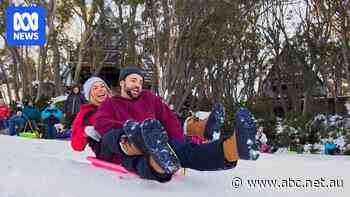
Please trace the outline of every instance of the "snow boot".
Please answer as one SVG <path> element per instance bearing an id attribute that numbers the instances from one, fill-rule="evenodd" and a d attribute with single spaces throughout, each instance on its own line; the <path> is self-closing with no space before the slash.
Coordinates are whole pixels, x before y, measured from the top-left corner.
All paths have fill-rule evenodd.
<path id="1" fill-rule="evenodd" d="M 212 111 L 209 117 L 205 128 L 204 135 L 205 138 L 211 141 L 213 140 L 217 140 L 220 138 L 221 130 L 224 124 L 225 116 L 225 110 L 223 105 L 219 103 L 215 103 L 217 104 L 214 104 Z"/>
<path id="2" fill-rule="evenodd" d="M 259 153 L 257 150 L 257 146 L 255 142 L 256 130 L 256 126 L 254 121 L 253 116 L 246 108 L 240 108 L 235 115 L 235 121 L 233 127 L 234 133 L 223 142 L 225 158 L 230 161 L 234 161 L 238 159 L 247 160 L 257 160 L 259 157 Z"/>
<path id="3" fill-rule="evenodd" d="M 220 138 L 221 130 L 223 126 L 225 117 L 225 112 L 224 107 L 221 103 L 216 103 L 213 107 L 212 111 L 209 116 L 209 117 L 203 120 L 200 119 L 196 117 L 192 116 L 188 118 L 187 119 L 185 123 L 185 134 L 188 136 L 198 136 L 203 137 L 208 140 L 211 141 L 216 140 Z"/>
<path id="4" fill-rule="evenodd" d="M 257 160 L 259 157 L 259 152 L 257 151 L 256 138 L 256 133 L 257 131 L 253 116 L 250 111 L 245 108 L 240 108 L 235 114 L 235 119 L 234 126 L 237 143 L 238 151 L 240 159 L 247 160 Z"/>
<path id="5" fill-rule="evenodd" d="M 144 153 L 146 150 L 145 145 L 141 132 L 141 124 L 133 120 L 128 120 L 124 123 L 123 127 L 123 131 L 124 131 L 126 135 L 126 139 L 122 139 L 120 144 L 123 151 L 127 151 L 126 149 L 130 150 L 131 147 L 132 149 L 132 145 L 134 146 L 140 151 Z M 125 143 L 129 143 L 130 146 L 126 146 L 128 145 Z M 131 150 L 131 152 L 135 152 L 133 151 Z M 137 152 L 139 151 L 134 150 Z M 125 154 L 129 155 L 128 153 Z"/>
<path id="6" fill-rule="evenodd" d="M 123 135 L 122 138 L 119 144 L 121 149 L 123 152 L 124 153 L 129 156 L 138 156 L 143 155 L 143 151 L 142 153 L 134 144 L 129 142 L 127 138 L 128 137 L 124 138 L 123 139 Z"/>
<path id="7" fill-rule="evenodd" d="M 173 174 L 181 168 L 180 162 L 175 152 L 168 143 L 168 136 L 166 131 L 158 120 L 150 119 L 146 119 L 141 126 L 141 131 L 144 142 L 145 143 L 146 151 L 157 163 L 167 174 Z"/>

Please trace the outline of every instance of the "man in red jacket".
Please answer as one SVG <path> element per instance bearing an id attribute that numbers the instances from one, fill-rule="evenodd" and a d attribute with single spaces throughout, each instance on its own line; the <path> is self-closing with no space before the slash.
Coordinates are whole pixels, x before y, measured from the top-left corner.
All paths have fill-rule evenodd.
<path id="1" fill-rule="evenodd" d="M 161 182 L 169 181 L 174 173 L 181 167 L 205 171 L 230 169 L 236 166 L 238 159 L 256 160 L 258 156 L 254 146 L 256 129 L 251 113 L 245 109 L 241 109 L 236 112 L 235 122 L 236 130 L 232 135 L 207 144 L 199 144 L 183 143 L 183 132 L 180 124 L 175 115 L 163 101 L 160 97 L 147 90 L 142 90 L 143 80 L 143 71 L 133 65 L 121 70 L 119 78 L 121 89 L 121 95 L 108 98 L 100 105 L 96 115 L 95 128 L 102 136 L 101 149 L 97 157 L 110 162 L 115 154 L 120 156 L 122 165 L 130 171 L 137 173 L 142 178 L 154 180 Z M 219 104 L 214 106 L 212 119 L 214 120 L 210 130 L 214 132 L 220 131 L 223 125 L 224 119 L 224 111 L 222 105 Z"/>
<path id="2" fill-rule="evenodd" d="M 7 126 L 6 127 L 6 122 L 10 115 L 10 109 L 8 105 L 6 105 L 3 99 L 4 98 L 0 98 L 0 130 L 6 128 Z"/>

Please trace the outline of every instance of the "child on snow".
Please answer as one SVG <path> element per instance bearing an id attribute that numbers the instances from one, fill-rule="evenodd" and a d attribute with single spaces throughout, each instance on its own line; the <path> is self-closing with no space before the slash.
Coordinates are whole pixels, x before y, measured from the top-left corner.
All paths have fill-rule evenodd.
<path id="1" fill-rule="evenodd" d="M 43 119 L 45 126 L 45 130 L 46 138 L 49 139 L 55 139 L 56 137 L 57 132 L 55 126 L 55 124 L 59 123 L 62 117 L 62 112 L 57 108 L 55 106 L 52 101 L 48 102 L 48 107 L 45 108 L 43 112 L 42 110 L 41 117 Z"/>

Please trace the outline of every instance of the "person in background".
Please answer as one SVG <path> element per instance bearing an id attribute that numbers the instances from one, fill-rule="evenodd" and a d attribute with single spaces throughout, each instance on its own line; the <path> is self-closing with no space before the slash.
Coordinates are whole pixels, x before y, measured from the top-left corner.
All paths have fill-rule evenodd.
<path id="1" fill-rule="evenodd" d="M 9 126 L 8 125 L 7 123 L 9 116 L 10 118 L 10 113 L 11 111 L 9 106 L 5 103 L 3 98 L 0 98 L 0 130 L 5 129 Z"/>
<path id="2" fill-rule="evenodd" d="M 34 130 L 38 130 L 37 122 L 39 122 L 41 114 L 34 105 L 32 100 L 29 100 L 24 103 L 25 105 L 23 111 L 24 115 L 27 117 L 30 122 L 31 125 Z"/>
<path id="3" fill-rule="evenodd" d="M 66 123 L 65 128 L 69 129 L 70 127 L 71 129 L 71 125 L 80 109 L 80 105 L 87 103 L 87 101 L 83 94 L 80 91 L 80 89 L 78 85 L 77 85 L 75 86 L 74 86 L 72 91 L 67 98 L 64 105 L 64 112 L 66 119 Z"/>
<path id="4" fill-rule="evenodd" d="M 20 132 L 23 131 L 23 130 L 28 119 L 25 116 L 22 112 L 22 108 L 18 108 L 17 107 L 16 112 L 9 120 L 9 135 L 13 136 L 15 135 L 19 135 Z"/>
<path id="5" fill-rule="evenodd" d="M 259 127 L 257 131 L 256 138 L 256 143 L 260 152 L 266 153 L 270 153 L 271 152 L 271 148 L 268 144 L 268 139 L 265 133 L 264 132 L 264 127 Z"/>
<path id="6" fill-rule="evenodd" d="M 57 132 L 55 126 L 55 124 L 59 123 L 63 115 L 61 111 L 57 108 L 56 107 L 52 101 L 50 101 L 49 100 L 48 105 L 41 114 L 41 117 L 44 122 L 45 126 L 45 130 L 46 138 L 49 139 L 55 139 L 56 137 Z"/>
<path id="7" fill-rule="evenodd" d="M 324 145 L 324 153 L 327 155 L 335 155 L 339 153 L 339 148 L 337 144 L 336 144 L 334 139 L 335 135 L 335 131 L 334 133 L 330 133 L 327 140 L 326 141 Z"/>

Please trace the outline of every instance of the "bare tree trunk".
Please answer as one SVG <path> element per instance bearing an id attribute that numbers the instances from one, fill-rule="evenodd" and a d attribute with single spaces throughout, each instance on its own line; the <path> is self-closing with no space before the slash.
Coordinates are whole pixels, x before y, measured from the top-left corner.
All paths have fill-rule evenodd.
<path id="1" fill-rule="evenodd" d="M 163 99 L 169 101 L 172 95 L 175 91 L 174 87 L 176 83 L 177 79 L 179 79 L 178 75 L 180 75 L 181 71 L 184 66 L 179 64 L 178 63 L 176 54 L 176 50 L 178 42 L 178 29 L 177 31 L 178 26 L 177 17 L 175 12 L 176 8 L 176 1 L 172 0 L 168 0 L 169 4 L 168 4 L 164 6 L 168 6 L 168 14 L 167 12 L 168 18 L 169 36 L 168 40 L 167 59 L 165 60 L 164 71 L 164 75 L 161 80 L 162 84 L 163 91 L 161 92 L 166 92 L 164 91 L 168 90 L 168 97 Z M 179 107 L 182 106 L 182 102 L 175 106 Z"/>
<path id="2" fill-rule="evenodd" d="M 157 13 L 156 14 L 157 9 L 154 1 L 151 1 L 150 6 L 150 10 L 152 22 L 153 31 L 154 35 L 153 44 L 155 50 L 154 51 L 154 57 L 155 61 L 153 69 L 153 81 L 152 88 L 159 96 L 163 97 L 165 93 L 163 90 L 164 90 L 162 86 L 162 71 L 160 63 L 160 36 L 158 26 Z"/>
<path id="3" fill-rule="evenodd" d="M 90 27 L 86 27 L 86 29 L 82 36 L 79 46 L 78 61 L 77 65 L 75 69 L 74 78 L 73 80 L 75 84 L 79 84 L 80 82 L 80 73 L 84 62 L 85 51 L 86 45 L 88 41 L 92 37 L 92 33 L 91 32 Z"/>
<path id="4" fill-rule="evenodd" d="M 13 87 L 15 91 L 15 98 L 16 100 L 20 100 L 19 91 L 19 82 L 20 84 L 19 75 L 19 70 L 20 58 L 16 47 L 9 47 L 8 50 L 9 48 L 12 57 L 13 63 L 13 65 L 11 69 L 10 69 L 12 73 L 13 79 Z"/>
<path id="5" fill-rule="evenodd" d="M 188 97 L 192 92 L 192 88 L 187 88 L 183 94 L 179 95 L 181 97 L 177 100 L 179 101 L 175 104 L 175 109 L 176 111 L 180 111 L 181 107 L 182 108 Z"/>
<path id="6" fill-rule="evenodd" d="M 127 37 L 128 35 L 126 27 L 124 23 L 123 12 L 122 2 L 119 2 L 118 7 L 118 12 L 119 16 L 118 18 L 119 26 L 121 27 L 122 35 L 122 47 L 123 45 L 121 52 L 121 59 L 120 61 L 121 65 L 125 65 L 126 63 L 127 44 Z"/>
<path id="7" fill-rule="evenodd" d="M 32 85 L 33 77 L 34 70 L 33 69 L 33 65 L 29 64 L 31 63 L 26 63 L 25 68 L 26 66 L 26 72 L 22 74 L 26 76 L 27 83 L 26 84 L 27 86 L 28 96 L 30 96 L 30 98 L 33 98 L 33 83 Z M 29 55 L 28 46 L 26 46 L 25 49 L 25 60 L 29 60 Z"/>
<path id="8" fill-rule="evenodd" d="M 21 49 L 21 53 L 20 54 L 19 53 L 17 58 L 20 63 L 20 71 L 21 71 L 20 75 L 22 80 L 21 83 L 22 88 L 23 98 L 31 97 L 32 95 L 32 81 L 31 74 L 32 70 L 30 68 L 31 65 L 28 64 L 24 61 L 28 60 L 28 53 L 27 46 L 26 46 L 19 48 Z"/>
<path id="9" fill-rule="evenodd" d="M 61 95 L 63 94 L 64 90 L 63 91 L 63 86 L 60 74 L 60 56 L 59 49 L 56 43 L 52 45 L 53 49 L 53 54 L 54 52 L 53 59 L 53 68 L 54 72 L 53 73 L 54 77 L 54 81 L 56 85 L 56 90 L 55 92 L 56 96 Z"/>
<path id="10" fill-rule="evenodd" d="M 348 83 L 349 84 L 350 84 L 350 74 L 349 65 L 350 67 L 348 56 L 349 55 L 346 55 L 350 53 L 346 53 L 349 51 L 345 48 L 344 44 L 345 45 L 344 43 L 343 46 L 341 48 L 342 54 L 344 61 L 344 68 L 346 75 L 346 79 Z M 347 91 L 347 95 L 350 95 L 350 85 L 349 85 Z"/>
<path id="11" fill-rule="evenodd" d="M 335 91 L 334 100 L 334 106 L 335 114 L 337 114 L 338 110 L 337 108 L 338 98 L 339 93 L 338 95 L 339 88 L 338 90 L 339 84 L 339 82 L 338 77 L 336 73 L 336 70 L 334 74 L 335 76 L 335 85 L 334 83 L 335 87 L 335 89 L 334 93 Z"/>
<path id="12" fill-rule="evenodd" d="M 17 46 L 18 51 L 17 56 L 17 61 L 19 66 L 18 69 L 18 75 L 21 80 L 21 84 L 20 88 L 22 91 L 22 99 L 26 97 L 27 97 L 27 93 L 26 86 L 27 80 L 25 76 L 24 75 L 26 71 L 26 67 L 22 64 L 23 60 L 23 46 L 19 46 L 18 48 Z"/>
<path id="13" fill-rule="evenodd" d="M 0 70 L 3 74 L 5 83 L 7 88 L 7 92 L 9 99 L 10 103 L 11 102 L 12 96 L 11 88 L 8 77 L 3 66 L 3 64 L 0 64 Z"/>
<path id="14" fill-rule="evenodd" d="M 46 62 L 46 54 L 45 50 L 46 52 L 45 47 L 40 47 L 39 53 L 39 57 L 38 74 L 38 79 L 37 79 L 39 83 L 38 82 L 38 86 L 36 98 L 35 102 L 38 102 L 42 94 L 42 89 L 44 77 L 44 73 Z"/>
<path id="15" fill-rule="evenodd" d="M 48 15 L 47 14 L 48 28 L 48 32 L 46 35 L 46 43 L 44 46 L 40 47 L 39 56 L 40 56 L 38 70 L 38 81 L 39 79 L 38 89 L 35 102 L 38 102 L 42 94 L 42 86 L 43 84 L 45 67 L 47 63 L 46 61 L 47 59 L 47 53 L 51 36 L 53 31 L 54 31 L 54 20 L 56 13 L 56 0 L 50 0 L 48 4 L 49 8 Z"/>

